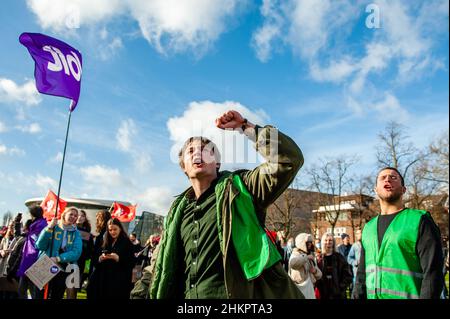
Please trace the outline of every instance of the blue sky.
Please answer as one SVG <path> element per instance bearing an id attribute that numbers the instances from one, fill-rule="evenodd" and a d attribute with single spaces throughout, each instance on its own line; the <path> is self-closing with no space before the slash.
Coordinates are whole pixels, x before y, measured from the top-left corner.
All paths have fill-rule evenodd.
<path id="1" fill-rule="evenodd" d="M 0 55 L 0 213 L 25 211 L 24 200 L 34 197 L 44 196 L 48 189 L 57 190 L 69 103 L 66 99 L 38 94 L 34 87 L 34 62 L 18 40 L 22 32 L 39 32 L 61 39 L 78 49 L 83 54 L 83 73 L 80 101 L 72 117 L 61 196 L 125 200 L 138 204 L 138 212 L 149 210 L 164 214 L 173 198 L 189 184 L 173 157 L 178 145 L 191 134 L 199 131 L 213 138 L 221 138 L 220 132 L 213 127 L 213 119 L 229 108 L 235 108 L 255 123 L 275 125 L 294 139 L 304 152 L 306 167 L 326 156 L 359 154 L 360 160 L 354 169 L 357 174 L 369 173 L 374 170 L 377 135 L 391 119 L 403 123 L 416 147 L 424 147 L 448 129 L 449 92 L 448 55 L 448 1 L 330 1 L 293 0 L 281 1 L 193 0 L 177 1 L 173 0 L 19 1 L 7 0 L 2 3 L 0 31 L 2 42 Z M 231 159 L 223 168 L 253 167 L 255 163 Z M 248 144 L 234 149 L 238 159 L 245 151 L 251 159 L 255 156 Z M 228 147 L 234 133 L 226 132 L 228 138 L 220 147 Z"/>

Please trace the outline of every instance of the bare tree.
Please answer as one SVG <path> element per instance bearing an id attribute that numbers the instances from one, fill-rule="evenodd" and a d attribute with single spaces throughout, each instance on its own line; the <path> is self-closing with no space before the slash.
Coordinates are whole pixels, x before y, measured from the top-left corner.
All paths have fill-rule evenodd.
<path id="1" fill-rule="evenodd" d="M 429 209 L 428 204 L 427 204 L 432 198 L 432 197 L 438 193 L 441 183 L 433 179 L 428 178 L 429 174 L 429 165 L 428 161 L 422 161 L 419 165 L 415 166 L 411 173 L 412 173 L 408 181 L 408 196 L 406 201 L 409 207 L 413 207 L 419 209 Z"/>
<path id="2" fill-rule="evenodd" d="M 385 132 L 379 134 L 380 142 L 378 149 L 377 158 L 379 166 L 392 166 L 398 169 L 403 175 L 407 192 L 405 199 L 405 206 L 413 208 L 434 211 L 438 214 L 443 211 L 436 206 L 443 206 L 435 198 L 443 198 L 443 194 L 448 197 L 448 171 L 449 167 L 448 136 L 448 131 L 444 133 L 436 142 L 432 143 L 422 151 L 413 146 L 404 132 L 404 127 L 394 122 L 390 122 L 387 126 Z"/>
<path id="3" fill-rule="evenodd" d="M 293 215 L 294 211 L 300 207 L 300 198 L 295 191 L 298 190 L 299 185 L 299 181 L 297 177 L 296 177 L 290 188 L 286 189 L 283 193 L 273 204 L 268 213 L 266 217 L 267 224 L 271 226 L 276 231 L 282 231 L 286 240 L 291 235 L 292 229 L 295 224 L 293 219 Z"/>
<path id="4" fill-rule="evenodd" d="M 430 155 L 428 160 L 424 168 L 425 178 L 430 181 L 438 182 L 442 191 L 448 194 L 449 190 L 449 130 L 443 132 L 436 142 L 432 142 L 429 146 L 429 151 Z"/>
<path id="5" fill-rule="evenodd" d="M 380 141 L 377 147 L 377 160 L 379 168 L 390 166 L 399 170 L 402 174 L 405 180 L 407 179 L 409 170 L 414 165 L 425 158 L 427 154 L 421 152 L 409 141 L 409 137 L 405 133 L 405 127 L 397 122 L 392 121 L 387 124 L 384 132 L 377 134 Z"/>
<path id="6" fill-rule="evenodd" d="M 3 225 L 8 225 L 9 222 L 13 219 L 13 215 L 11 211 L 8 211 L 3 214 Z"/>
<path id="7" fill-rule="evenodd" d="M 350 188 L 351 180 L 349 170 L 352 165 L 357 161 L 357 156 L 345 157 L 347 156 L 342 156 L 335 158 L 329 158 L 321 159 L 319 165 L 314 165 L 307 169 L 306 172 L 309 176 L 311 180 L 310 188 L 319 193 L 318 199 L 319 209 L 317 213 L 324 213 L 326 221 L 330 224 L 332 233 L 334 234 L 334 230 L 341 213 L 341 206 L 340 199 L 344 192 Z M 330 195 L 333 198 L 330 202 Z"/>
<path id="8" fill-rule="evenodd" d="M 367 175 L 369 176 L 358 176 L 354 177 L 351 181 L 351 190 L 355 197 L 355 203 L 351 204 L 353 208 L 351 222 L 353 234 L 353 238 L 355 238 L 355 229 L 362 229 L 363 227 L 371 218 L 379 213 L 379 209 L 377 209 L 377 205 L 374 205 L 374 176 Z"/>

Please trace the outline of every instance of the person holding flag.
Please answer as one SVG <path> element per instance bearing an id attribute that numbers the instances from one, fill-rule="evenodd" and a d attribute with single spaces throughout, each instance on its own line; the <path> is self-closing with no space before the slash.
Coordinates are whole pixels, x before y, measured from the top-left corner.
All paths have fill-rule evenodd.
<path id="1" fill-rule="evenodd" d="M 64 164 L 72 112 L 78 104 L 81 86 L 82 66 L 82 57 L 80 52 L 66 43 L 62 41 L 40 33 L 29 33 L 25 32 L 20 35 L 19 40 L 27 49 L 35 62 L 35 73 L 36 87 L 39 92 L 45 94 L 64 97 L 71 99 L 64 146 L 61 168 L 56 198 L 60 199 L 60 194 Z M 58 215 L 60 201 L 57 199 L 54 217 L 58 219 Z M 51 235 L 50 251 L 50 255 L 54 254 L 52 251 L 54 244 L 54 237 Z"/>
<path id="2" fill-rule="evenodd" d="M 43 209 L 39 206 L 31 206 L 29 210 L 32 222 L 27 233 L 24 246 L 23 247 L 21 261 L 17 273 L 19 280 L 18 294 L 20 299 L 28 299 L 28 289 L 30 292 L 32 299 L 41 299 L 43 294 L 42 293 L 25 274 L 25 271 L 33 265 L 37 261 L 39 252 L 36 246 L 36 242 L 42 230 L 47 226 L 47 222 L 43 217 Z"/>
<path id="3" fill-rule="evenodd" d="M 36 243 L 36 247 L 40 250 L 40 255 L 45 254 L 51 258 L 54 262 L 58 264 L 61 270 L 49 283 L 48 288 L 48 295 L 49 299 L 62 299 L 66 288 L 66 278 L 69 274 L 65 272 L 68 264 L 76 264 L 82 252 L 82 243 L 81 236 L 76 226 L 76 222 L 78 217 L 78 210 L 73 207 L 69 207 L 62 213 L 60 221 L 55 217 L 46 228 L 41 233 Z"/>

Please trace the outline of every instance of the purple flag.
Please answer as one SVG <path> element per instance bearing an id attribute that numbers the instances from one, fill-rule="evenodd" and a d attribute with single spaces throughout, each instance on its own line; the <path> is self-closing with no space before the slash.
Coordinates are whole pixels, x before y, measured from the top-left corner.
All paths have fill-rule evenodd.
<path id="1" fill-rule="evenodd" d="M 19 40 L 28 50 L 35 62 L 35 77 L 37 90 L 41 93 L 46 94 L 65 97 L 72 99 L 70 107 L 70 113 L 74 110 L 79 100 L 82 69 L 82 60 L 81 53 L 69 45 L 57 39 L 38 33 L 21 33 Z"/>

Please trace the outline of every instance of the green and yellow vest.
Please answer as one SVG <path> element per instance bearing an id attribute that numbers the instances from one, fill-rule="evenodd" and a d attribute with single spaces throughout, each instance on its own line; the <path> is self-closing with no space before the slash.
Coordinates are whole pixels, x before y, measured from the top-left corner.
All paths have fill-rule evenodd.
<path id="1" fill-rule="evenodd" d="M 420 221 L 423 215 L 429 214 L 425 211 L 412 209 L 405 209 L 396 216 L 388 227 L 380 245 L 378 242 L 378 234 L 377 230 L 378 220 L 378 216 L 367 223 L 364 228 L 362 236 L 362 241 L 365 252 L 366 279 L 367 295 L 367 299 L 419 299 L 423 274 L 416 251 L 416 247 L 419 230 Z"/>
<path id="2" fill-rule="evenodd" d="M 269 238 L 258 220 L 252 198 L 239 175 L 224 171 L 215 188 L 216 201 L 217 223 L 220 239 L 220 247 L 223 255 L 225 251 L 225 240 L 222 231 L 222 210 L 225 190 L 230 184 L 238 191 L 232 202 L 232 225 L 231 238 L 239 262 L 247 280 L 256 279 L 264 270 L 269 268 L 281 260 L 281 256 L 273 243 Z M 182 218 L 182 214 L 187 202 L 186 192 L 177 197 L 170 210 L 170 214 L 166 218 L 164 224 L 165 232 L 159 244 L 160 249 L 155 266 L 155 272 L 150 289 L 150 295 L 151 299 L 169 298 L 174 286 L 173 278 L 175 277 L 174 262 L 177 263 L 177 232 L 179 231 Z"/>
<path id="3" fill-rule="evenodd" d="M 251 196 L 239 175 L 233 173 L 232 178 L 232 185 L 240 192 L 233 201 L 232 210 L 232 229 L 231 234 L 232 240 L 239 262 L 247 280 L 252 280 L 259 276 L 263 270 L 272 266 L 276 263 L 281 260 L 281 256 L 273 243 L 268 237 L 264 229 L 259 222 L 256 213 Z M 222 209 L 224 190 L 226 186 L 226 175 L 216 185 L 215 190 L 217 201 L 217 220 L 220 232 L 220 227 L 222 215 Z M 224 253 L 223 241 L 221 244 L 222 253 Z"/>

